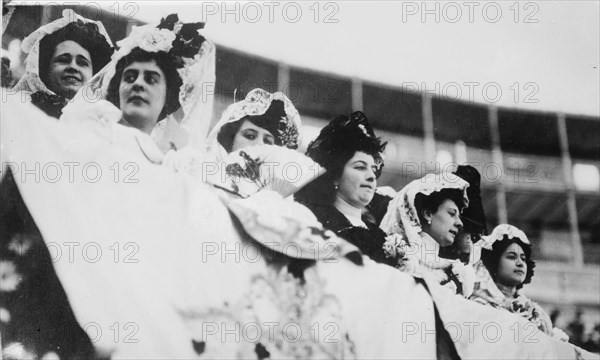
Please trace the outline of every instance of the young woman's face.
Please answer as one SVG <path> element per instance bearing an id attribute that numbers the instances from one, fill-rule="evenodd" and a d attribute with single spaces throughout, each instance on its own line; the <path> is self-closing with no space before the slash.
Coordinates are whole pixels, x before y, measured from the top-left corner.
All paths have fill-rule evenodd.
<path id="1" fill-rule="evenodd" d="M 145 132 L 150 133 L 158 121 L 160 114 L 166 103 L 167 83 L 165 76 L 163 72 L 154 60 L 147 62 L 135 62 L 125 68 L 122 75 L 119 87 L 119 94 L 120 108 L 123 114 L 123 118 L 133 126 Z"/>
<path id="2" fill-rule="evenodd" d="M 374 195 L 377 183 L 375 174 L 378 168 L 373 156 L 359 151 L 345 164 L 342 175 L 338 182 L 337 196 L 356 208 L 363 208 L 370 203 Z"/>
<path id="3" fill-rule="evenodd" d="M 249 146 L 266 144 L 269 145 L 275 145 L 275 139 L 272 133 L 265 129 L 258 126 L 245 119 L 237 132 L 234 137 L 232 145 L 232 152 Z"/>
<path id="4" fill-rule="evenodd" d="M 504 285 L 511 286 L 517 286 L 523 283 L 526 277 L 527 271 L 526 255 L 520 244 L 514 243 L 505 249 L 499 260 L 497 272 L 496 281 Z"/>
<path id="5" fill-rule="evenodd" d="M 437 241 L 441 247 L 449 246 L 453 243 L 457 235 L 463 224 L 460 218 L 460 210 L 454 201 L 447 198 L 438 208 L 434 214 L 425 213 L 425 219 L 430 220 L 430 224 L 424 225 L 424 230 Z"/>
<path id="6" fill-rule="evenodd" d="M 75 41 L 68 40 L 60 43 L 54 49 L 48 70 L 47 87 L 54 92 L 69 99 L 73 98 L 75 94 L 93 75 L 92 61 L 89 52 Z"/>

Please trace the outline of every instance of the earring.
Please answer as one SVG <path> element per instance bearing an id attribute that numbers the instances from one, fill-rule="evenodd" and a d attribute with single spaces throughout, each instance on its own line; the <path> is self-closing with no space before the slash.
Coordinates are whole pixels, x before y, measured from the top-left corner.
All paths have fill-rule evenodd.
<path id="1" fill-rule="evenodd" d="M 431 225 L 431 219 L 427 219 L 427 224 L 430 225 Z"/>
<path id="2" fill-rule="evenodd" d="M 335 184 L 334 187 L 335 190 L 338 190 L 339 189 L 339 185 Z"/>

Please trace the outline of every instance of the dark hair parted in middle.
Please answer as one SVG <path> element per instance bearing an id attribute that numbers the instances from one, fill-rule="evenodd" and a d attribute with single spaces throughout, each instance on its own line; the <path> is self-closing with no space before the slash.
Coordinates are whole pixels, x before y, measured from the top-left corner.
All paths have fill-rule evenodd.
<path id="1" fill-rule="evenodd" d="M 81 20 L 77 20 L 54 32 L 42 38 L 40 42 L 39 55 L 39 66 L 38 73 L 42 81 L 46 84 L 48 79 L 50 62 L 57 45 L 65 41 L 74 41 L 90 53 L 92 65 L 92 70 L 94 74 L 104 67 L 110 60 L 114 50 L 109 43 L 111 39 L 107 39 L 101 34 L 97 25 L 93 23 L 85 23 Z"/>
<path id="2" fill-rule="evenodd" d="M 516 289 L 520 289 L 525 284 L 530 283 L 534 274 L 535 262 L 532 258 L 531 244 L 527 244 L 517 237 L 510 238 L 505 234 L 501 241 L 495 241 L 492 246 L 492 250 L 482 249 L 481 254 L 481 259 L 494 281 L 497 281 L 498 268 L 500 259 L 505 250 L 511 245 L 515 243 L 519 245 L 523 250 L 526 258 L 525 261 L 527 266 L 527 270 L 524 282 L 518 285 Z"/>
<path id="3" fill-rule="evenodd" d="M 286 123 L 279 121 L 286 116 L 283 100 L 273 100 L 265 113 L 261 115 L 248 115 L 241 118 L 240 120 L 225 124 L 218 133 L 217 138 L 218 141 L 228 153 L 232 150 L 234 139 L 242 124 L 247 120 L 253 124 L 270 132 L 274 136 L 275 145 L 282 146 L 282 140 L 278 133 L 282 125 Z"/>
<path id="4" fill-rule="evenodd" d="M 334 202 L 336 194 L 334 182 L 342 176 L 345 165 L 357 152 L 363 152 L 372 156 L 378 167 L 376 177 L 380 177 L 383 166 L 383 160 L 382 155 L 387 143 L 376 137 L 372 127 L 364 113 L 358 111 L 348 115 L 339 115 L 328 123 L 321 131 L 318 137 L 308 145 L 306 155 L 326 169 L 326 173 L 307 185 L 296 194 L 296 199 L 301 202 L 330 205 Z"/>
<path id="5" fill-rule="evenodd" d="M 448 199 L 453 201 L 461 210 L 465 207 L 464 192 L 459 189 L 444 188 L 439 191 L 434 192 L 428 195 L 421 193 L 416 194 L 414 203 L 421 224 L 425 224 L 424 212 L 427 210 L 432 214 L 436 212 L 441 204 Z"/>
<path id="6" fill-rule="evenodd" d="M 165 105 L 159 116 L 159 121 L 174 112 L 180 107 L 179 98 L 179 91 L 182 84 L 182 80 L 177 70 L 183 67 L 183 63 L 181 59 L 172 55 L 162 51 L 154 52 L 149 52 L 136 47 L 130 53 L 119 60 L 116 66 L 115 74 L 109 84 L 106 99 L 118 107 L 120 107 L 119 88 L 124 69 L 135 62 L 150 62 L 154 60 L 159 68 L 163 71 L 166 79 L 167 89 Z"/>

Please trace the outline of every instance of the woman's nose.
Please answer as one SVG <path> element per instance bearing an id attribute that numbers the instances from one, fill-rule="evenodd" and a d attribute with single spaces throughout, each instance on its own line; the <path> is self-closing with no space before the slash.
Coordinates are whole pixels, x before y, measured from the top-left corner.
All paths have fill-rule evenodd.
<path id="1" fill-rule="evenodd" d="M 138 90 L 143 88 L 144 86 L 144 82 L 142 76 L 137 76 L 136 78 L 131 85 L 132 87 Z"/>
<path id="2" fill-rule="evenodd" d="M 369 169 L 366 176 L 367 181 L 374 181 L 376 178 L 375 172 L 371 169 Z"/>
<path id="3" fill-rule="evenodd" d="M 457 217 L 455 223 L 455 224 L 458 228 L 462 228 L 463 227 L 463 223 L 460 217 Z"/>

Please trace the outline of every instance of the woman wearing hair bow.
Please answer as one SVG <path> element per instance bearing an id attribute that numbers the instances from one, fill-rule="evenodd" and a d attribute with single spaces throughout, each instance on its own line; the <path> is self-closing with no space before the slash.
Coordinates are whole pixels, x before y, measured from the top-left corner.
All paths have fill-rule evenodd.
<path id="1" fill-rule="evenodd" d="M 13 87 L 13 91 L 25 92 L 35 105 L 51 116 L 59 118 L 63 108 L 86 83 L 110 61 L 110 57 L 113 52 L 113 46 L 109 36 L 101 22 L 89 20 L 75 13 L 71 10 L 63 10 L 63 17 L 44 25 L 24 39 L 22 45 L 23 52 L 28 53 L 26 60 L 26 72 L 17 84 Z"/>

